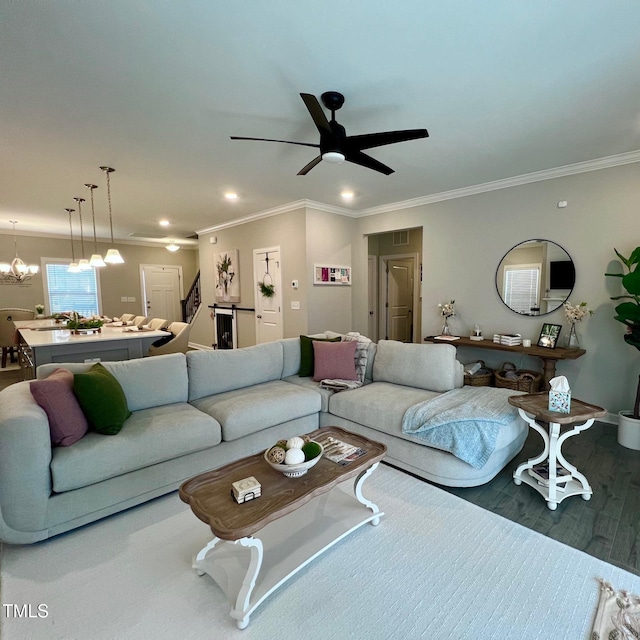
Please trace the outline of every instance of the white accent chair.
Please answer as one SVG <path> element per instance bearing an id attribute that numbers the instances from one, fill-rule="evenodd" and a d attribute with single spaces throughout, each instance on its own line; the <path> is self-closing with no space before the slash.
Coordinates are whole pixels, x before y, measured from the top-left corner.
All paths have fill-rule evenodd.
<path id="1" fill-rule="evenodd" d="M 172 322 L 167 329 L 174 336 L 168 341 L 163 343 L 162 339 L 160 340 L 161 344 L 157 346 L 151 345 L 148 354 L 150 356 L 161 355 L 173 353 L 186 353 L 188 349 L 190 330 L 190 324 L 182 322 Z"/>
<path id="2" fill-rule="evenodd" d="M 168 321 L 166 319 L 158 318 L 154 318 L 149 321 L 148 326 L 149 329 L 155 330 L 164 328 L 167 324 Z"/>
<path id="3" fill-rule="evenodd" d="M 130 314 L 126 313 L 127 314 L 122 314 L 119 319 L 119 321 L 124 322 L 128 322 L 134 319 L 134 314 Z"/>

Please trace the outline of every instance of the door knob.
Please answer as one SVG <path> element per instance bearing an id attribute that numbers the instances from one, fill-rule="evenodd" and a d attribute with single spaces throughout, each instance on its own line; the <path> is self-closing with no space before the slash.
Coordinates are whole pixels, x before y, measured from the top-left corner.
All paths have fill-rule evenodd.
<path id="1" fill-rule="evenodd" d="M 260 319 L 263 317 L 260 315 L 255 316 L 259 319 Z"/>

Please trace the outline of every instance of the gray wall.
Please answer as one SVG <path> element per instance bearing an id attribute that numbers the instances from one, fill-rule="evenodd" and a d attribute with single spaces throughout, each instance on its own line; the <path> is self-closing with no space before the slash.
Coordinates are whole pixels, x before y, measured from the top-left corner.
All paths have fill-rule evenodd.
<path id="1" fill-rule="evenodd" d="M 105 267 L 99 270 L 99 274 L 103 311 L 106 315 L 117 316 L 126 313 L 143 314 L 144 305 L 142 298 L 140 275 L 140 264 L 182 265 L 183 270 L 185 296 L 198 270 L 198 251 L 184 248 L 174 253 L 169 252 L 162 246 L 157 247 L 125 244 L 115 244 L 125 260 L 124 264 Z M 40 265 L 40 257 L 69 259 L 71 255 L 69 240 L 60 238 L 49 238 L 37 236 L 17 236 L 18 250 L 19 256 L 28 264 L 34 263 Z M 0 279 L 0 307 L 16 307 L 33 309 L 36 304 L 45 303 L 41 272 L 21 285 L 4 284 Z M 14 255 L 13 235 L 0 234 L 0 259 L 10 261 Z M 136 303 L 121 303 L 120 296 L 135 297 Z M 104 255 L 109 247 L 106 243 L 98 242 L 98 249 Z M 93 242 L 85 243 L 85 252 L 88 258 L 93 248 Z M 77 259 L 79 242 L 75 250 Z"/>
<path id="2" fill-rule="evenodd" d="M 626 256 L 639 244 L 640 163 L 538 182 L 358 219 L 353 239 L 354 293 L 353 323 L 355 331 L 366 332 L 367 318 L 366 284 L 368 243 L 366 235 L 419 226 L 423 226 L 422 334 L 429 335 L 438 332 L 441 324 L 437 303 L 456 299 L 457 316 L 452 321 L 453 331 L 466 336 L 477 322 L 486 336 L 503 332 L 518 332 L 536 342 L 543 322 L 562 324 L 565 336 L 569 328 L 561 309 L 541 317 L 524 317 L 507 309 L 497 295 L 494 278 L 498 262 L 511 247 L 525 240 L 539 238 L 553 240 L 566 249 L 576 265 L 576 285 L 570 299 L 574 303 L 587 302 L 596 315 L 583 321 L 579 328 L 581 343 L 588 353 L 578 360 L 558 363 L 558 373 L 567 376 L 575 397 L 603 406 L 612 414 L 631 406 L 640 371 L 640 353 L 623 341 L 624 326 L 613 320 L 615 303 L 608 298 L 618 292 L 619 283 L 602 275 L 615 264 L 614 246 Z M 502 352 L 461 349 L 460 358 L 466 361 L 482 358 L 489 364 L 499 365 L 507 359 Z M 517 366 L 540 369 L 539 361 L 528 357 L 512 358 Z M 568 200 L 567 209 L 556 208 L 559 200 Z"/>

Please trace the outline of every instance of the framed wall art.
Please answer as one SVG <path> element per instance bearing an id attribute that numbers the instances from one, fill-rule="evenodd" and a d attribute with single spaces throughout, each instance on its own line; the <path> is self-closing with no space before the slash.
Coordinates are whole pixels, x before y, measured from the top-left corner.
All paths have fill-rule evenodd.
<path id="1" fill-rule="evenodd" d="M 318 264 L 314 264 L 314 285 L 351 285 L 351 266 L 324 265 Z"/>
<path id="2" fill-rule="evenodd" d="M 238 264 L 238 249 L 214 254 L 215 284 L 216 293 L 215 298 L 215 302 L 240 302 L 240 288 Z"/>
<path id="3" fill-rule="evenodd" d="M 536 346 L 552 349 L 555 349 L 556 347 L 562 325 L 548 323 L 544 323 Z"/>

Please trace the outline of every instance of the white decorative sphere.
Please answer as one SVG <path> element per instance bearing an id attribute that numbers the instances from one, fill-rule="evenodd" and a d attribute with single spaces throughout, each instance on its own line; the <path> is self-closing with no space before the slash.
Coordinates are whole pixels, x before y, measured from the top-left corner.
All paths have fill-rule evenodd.
<path id="1" fill-rule="evenodd" d="M 301 463 L 305 461 L 305 455 L 301 448 L 294 447 L 287 450 L 285 454 L 285 464 L 297 464 Z"/>
<path id="2" fill-rule="evenodd" d="M 300 437 L 292 437 L 287 441 L 286 445 L 286 449 L 291 449 L 293 448 L 300 449 L 305 445 L 304 440 Z"/>

